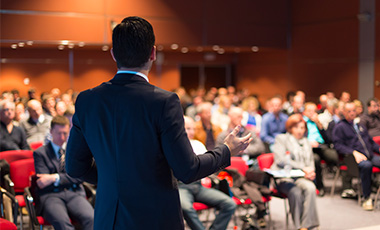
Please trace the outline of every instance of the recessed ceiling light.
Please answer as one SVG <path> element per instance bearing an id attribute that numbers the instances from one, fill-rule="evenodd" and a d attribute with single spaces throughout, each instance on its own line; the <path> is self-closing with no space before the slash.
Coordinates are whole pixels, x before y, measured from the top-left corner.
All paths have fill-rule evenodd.
<path id="1" fill-rule="evenodd" d="M 181 50 L 182 53 L 186 53 L 190 50 L 186 47 L 182 47 Z"/>
<path id="2" fill-rule="evenodd" d="M 218 51 L 220 48 L 220 46 L 216 45 L 215 45 L 211 48 L 215 51 Z"/>
<path id="3" fill-rule="evenodd" d="M 179 45 L 174 43 L 174 44 L 171 45 L 171 49 L 176 50 L 179 48 Z"/>
<path id="4" fill-rule="evenodd" d="M 11 47 L 13 49 L 17 49 L 17 44 L 12 44 Z"/>
<path id="5" fill-rule="evenodd" d="M 59 45 L 58 48 L 59 50 L 63 50 L 64 49 L 64 45 Z"/>
<path id="6" fill-rule="evenodd" d="M 260 49 L 256 46 L 252 46 L 251 50 L 254 52 L 258 52 L 259 50 Z"/>

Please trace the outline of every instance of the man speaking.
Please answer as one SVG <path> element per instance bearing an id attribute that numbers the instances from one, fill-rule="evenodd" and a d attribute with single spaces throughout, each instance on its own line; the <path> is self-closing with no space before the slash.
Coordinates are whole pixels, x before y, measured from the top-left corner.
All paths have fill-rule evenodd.
<path id="1" fill-rule="evenodd" d="M 117 64 L 118 70 L 113 79 L 94 88 L 80 93 L 76 102 L 76 110 L 66 152 L 66 168 L 68 174 L 98 184 L 95 212 L 94 230 L 119 229 L 179 230 L 184 228 L 176 178 L 186 183 L 193 182 L 225 167 L 230 164 L 230 156 L 238 153 L 246 148 L 251 140 L 249 135 L 242 138 L 237 138 L 238 128 L 228 135 L 224 144 L 202 155 L 195 156 L 184 128 L 183 113 L 177 95 L 151 85 L 147 76 L 156 57 L 155 36 L 151 24 L 140 17 L 128 17 L 115 27 L 112 37 L 113 43 L 112 55 Z"/>

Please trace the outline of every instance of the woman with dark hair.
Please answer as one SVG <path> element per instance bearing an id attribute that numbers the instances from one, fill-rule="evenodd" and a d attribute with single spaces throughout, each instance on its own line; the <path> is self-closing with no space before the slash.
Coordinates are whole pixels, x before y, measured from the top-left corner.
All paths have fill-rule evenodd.
<path id="1" fill-rule="evenodd" d="M 313 182 L 315 178 L 315 171 L 313 154 L 311 145 L 305 135 L 307 128 L 306 123 L 301 114 L 294 114 L 287 119 L 286 126 L 287 133 L 276 136 L 274 146 L 273 144 L 274 156 L 274 163 L 271 168 L 275 170 L 283 169 L 286 163 L 286 155 L 288 151 L 290 155 L 290 159 L 289 163 L 292 169 L 301 169 L 305 174 L 305 176 L 300 178 L 284 178 L 277 181 L 279 191 L 287 195 L 292 216 L 295 227 L 302 230 L 314 228 L 319 226 L 319 222 L 316 205 L 316 188 Z"/>

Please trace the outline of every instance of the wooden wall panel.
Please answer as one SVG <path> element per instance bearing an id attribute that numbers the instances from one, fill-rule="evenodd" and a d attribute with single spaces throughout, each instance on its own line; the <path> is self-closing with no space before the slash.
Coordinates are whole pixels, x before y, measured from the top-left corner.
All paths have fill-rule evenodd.
<path id="1" fill-rule="evenodd" d="M 62 40 L 84 41 L 87 43 L 95 43 L 104 42 L 104 32 L 106 29 L 104 20 L 100 17 L 69 17 L 46 15 L 23 15 L 23 16 L 12 14 L 3 14 L 1 17 L 1 39 L 17 40 L 22 41 L 37 41 L 54 42 Z"/>
<path id="2" fill-rule="evenodd" d="M 101 0 L 68 0 L 62 1 L 40 0 L 32 0 L 34 1 L 26 0 L 1 0 L 1 9 L 5 10 L 38 11 L 42 11 L 42 13 L 53 12 L 63 12 L 80 13 L 84 13 L 97 14 L 104 11 L 104 0 L 100 1 Z"/>

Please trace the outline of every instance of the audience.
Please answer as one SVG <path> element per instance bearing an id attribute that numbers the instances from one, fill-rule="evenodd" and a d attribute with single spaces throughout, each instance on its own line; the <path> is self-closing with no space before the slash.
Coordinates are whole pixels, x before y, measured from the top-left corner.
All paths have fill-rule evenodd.
<path id="1" fill-rule="evenodd" d="M 315 182 L 320 196 L 323 196 L 325 192 L 324 189 L 322 174 L 321 159 L 325 160 L 327 164 L 331 166 L 338 165 L 339 161 L 337 152 L 329 147 L 325 142 L 325 132 L 318 118 L 317 107 L 315 103 L 309 102 L 305 104 L 305 109 L 303 118 L 306 122 L 307 126 L 307 137 L 313 149 L 314 155 L 315 167 L 316 175 Z"/>
<path id="2" fill-rule="evenodd" d="M 286 122 L 286 127 L 287 133 L 277 135 L 273 146 L 274 154 L 274 163 L 271 168 L 275 170 L 283 169 L 286 163 L 286 152 L 290 152 L 291 161 L 289 162 L 292 169 L 299 169 L 306 173 L 304 177 L 293 179 L 289 178 L 283 179 L 278 179 L 278 188 L 280 192 L 285 194 L 288 198 L 290 209 L 295 227 L 297 229 L 305 230 L 317 227 L 319 226 L 319 222 L 316 204 L 316 187 L 312 181 L 315 179 L 315 172 L 312 148 L 309 141 L 305 136 L 307 129 L 306 123 L 301 114 L 293 114 Z"/>
<path id="3" fill-rule="evenodd" d="M 26 135 L 23 129 L 19 127 L 14 125 L 13 120 L 15 116 L 15 103 L 11 101 L 7 100 L 0 101 L 0 151 L 14 150 L 25 149 L 29 149 L 29 146 L 26 140 Z"/>
<path id="4" fill-rule="evenodd" d="M 211 150 L 214 149 L 217 137 L 222 131 L 222 129 L 218 126 L 212 123 L 211 118 L 212 114 L 211 109 L 212 111 L 212 104 L 209 102 L 204 102 L 199 105 L 197 109 L 200 120 L 196 122 L 195 126 L 195 130 L 194 139 L 196 139 L 200 141 L 205 145 L 207 150 Z"/>
<path id="5" fill-rule="evenodd" d="M 41 103 L 36 99 L 32 99 L 28 101 L 27 105 L 29 114 L 29 118 L 28 118 L 24 120 L 20 121 L 20 127 L 21 127 L 25 130 L 28 144 L 35 142 L 43 142 L 45 139 L 48 133 L 49 133 L 50 127 L 51 118 L 44 114 L 43 111 Z"/>
<path id="6" fill-rule="evenodd" d="M 40 206 L 42 215 L 47 221 L 53 225 L 54 229 L 59 230 L 75 229 L 70 219 L 77 220 L 84 230 L 93 230 L 94 210 L 90 203 L 87 201 L 84 188 L 79 179 L 72 178 L 66 174 L 64 159 L 65 152 L 64 148 L 69 135 L 70 123 L 66 117 L 60 116 L 55 116 L 51 122 L 51 132 L 52 139 L 49 143 L 37 149 L 34 153 L 34 160 L 37 177 L 38 194 L 40 199 Z"/>
<path id="7" fill-rule="evenodd" d="M 241 106 L 243 110 L 243 116 L 242 125 L 243 125 L 248 129 L 252 131 L 258 135 L 260 134 L 261 127 L 262 117 L 258 112 L 259 104 L 258 100 L 254 97 L 252 96 L 246 97 L 248 98 L 243 99 Z"/>
<path id="8" fill-rule="evenodd" d="M 224 193 L 218 190 L 211 188 L 207 188 L 201 185 L 201 181 L 197 181 L 189 184 L 185 184 L 180 181 L 178 186 L 180 197 L 181 206 L 183 211 L 184 218 L 189 226 L 193 230 L 201 230 L 206 229 L 202 223 L 199 219 L 198 215 L 196 211 L 193 207 L 193 202 L 200 202 L 205 204 L 211 207 L 215 207 L 219 211 L 214 220 L 210 228 L 211 229 L 227 229 L 228 224 L 236 208 L 236 205 L 232 198 L 228 196 Z M 195 154 L 202 154 L 207 151 L 204 145 L 199 141 L 194 139 L 195 128 L 195 124 L 193 119 L 189 117 L 185 116 L 184 119 L 185 125 L 185 129 Z"/>
<path id="9" fill-rule="evenodd" d="M 269 150 L 272 151 L 272 146 L 274 143 L 275 137 L 279 134 L 284 133 L 286 132 L 285 125 L 286 121 L 288 118 L 288 116 L 282 112 L 281 113 L 282 107 L 282 100 L 280 97 L 276 96 L 270 100 L 270 110 L 268 113 L 264 114 L 262 118 L 262 122 L 260 136 L 263 142 L 267 144 L 269 146 Z"/>
<path id="10" fill-rule="evenodd" d="M 231 107 L 233 107 L 231 97 L 228 97 L 230 96 L 224 94 L 220 94 L 220 96 L 218 98 L 218 104 L 216 104 L 213 110 L 211 119 L 213 124 L 215 124 L 222 128 L 222 130 L 227 130 L 229 122 L 228 112 Z"/>
<path id="11" fill-rule="evenodd" d="M 222 144 L 223 144 L 224 140 L 229 133 L 237 126 L 240 124 L 241 128 L 237 136 L 241 137 L 245 136 L 249 133 L 251 133 L 252 137 L 251 135 L 252 140 L 249 144 L 249 146 L 242 153 L 242 155 L 247 155 L 252 159 L 256 159 L 259 155 L 265 151 L 265 148 L 263 143 L 259 137 L 257 136 L 255 132 L 249 130 L 244 126 L 242 125 L 243 113 L 243 109 L 242 109 L 238 107 L 235 107 L 230 109 L 228 115 L 230 119 L 230 122 L 227 130 L 220 133 L 217 139 L 217 145 Z"/>
<path id="12" fill-rule="evenodd" d="M 349 102 L 345 104 L 343 112 L 345 118 L 337 124 L 333 132 L 333 139 L 336 150 L 347 158 L 348 157 L 353 156 L 356 163 L 358 164 L 364 200 L 362 206 L 364 210 L 373 210 L 373 203 L 371 197 L 370 198 L 371 190 L 372 166 L 380 167 L 380 156 L 374 155 L 373 151 L 379 153 L 379 145 L 376 144 L 369 135 L 367 130 L 360 125 L 354 122 L 356 115 L 355 103 Z"/>
<path id="13" fill-rule="evenodd" d="M 185 114 L 191 117 L 195 122 L 194 140 L 202 142 L 196 146 L 206 145 L 206 149 L 213 149 L 217 142 L 224 137 L 231 126 L 242 125 L 241 131 L 242 135 L 251 131 L 253 140 L 248 148 L 242 155 L 247 155 L 253 160 L 260 154 L 264 152 L 272 152 L 279 154 L 276 149 L 279 144 L 275 142 L 277 135 L 280 139 L 293 134 L 286 129 L 285 123 L 297 114 L 303 114 L 307 127 L 307 138 L 314 153 L 314 158 L 313 172 L 316 178 L 313 179 L 322 196 L 324 193 L 323 178 L 320 161 L 324 159 L 328 166 L 338 165 L 338 156 L 336 148 L 342 156 L 354 154 L 359 166 L 365 200 L 362 207 L 366 210 L 373 210 L 373 205 L 369 197 L 371 181 L 371 176 L 369 168 L 373 165 L 380 166 L 380 160 L 372 153 L 377 147 L 368 137 L 380 136 L 380 120 L 379 101 L 375 98 L 371 98 L 367 103 L 367 112 L 363 114 L 363 106 L 359 100 L 355 100 L 351 103 L 351 94 L 345 91 L 341 93 L 340 100 L 336 99 L 333 92 L 320 95 L 318 107 L 315 103 L 305 103 L 305 95 L 304 91 L 289 92 L 287 96 L 287 102 L 282 103 L 282 97 L 276 96 L 269 100 L 266 108 L 268 112 L 262 109 L 256 96 L 252 95 L 248 89 L 237 90 L 233 87 L 222 88 L 218 89 L 214 87 L 207 91 L 203 89 L 194 90 L 188 95 L 183 87 L 176 90 L 180 98 Z M 0 138 L 0 151 L 15 149 L 30 149 L 28 144 L 38 141 L 45 141 L 50 139 L 50 120 L 57 115 L 63 115 L 70 119 L 74 113 L 74 104 L 77 93 L 69 89 L 61 94 L 60 88 L 54 88 L 48 92 L 42 92 L 41 103 L 37 98 L 36 89 L 30 88 L 27 97 L 23 97 L 17 89 L 2 92 L 0 102 L 1 133 Z M 356 197 L 356 193 L 351 184 L 351 177 L 342 172 L 342 190 L 341 197 L 346 198 Z M 358 127 L 359 132 L 365 143 L 366 148 L 356 147 L 360 142 L 354 127 Z M 297 218 L 303 213 L 297 213 L 293 218 Z M 303 227 L 301 219 L 299 227 Z M 294 202 L 292 210 L 296 209 Z M 293 186 L 298 187 L 295 181 Z M 191 186 L 200 186 L 198 183 Z M 351 111 L 353 106 L 355 111 Z"/>
<path id="14" fill-rule="evenodd" d="M 368 132 L 371 137 L 380 136 L 380 119 L 379 102 L 377 98 L 371 98 L 367 103 L 367 113 L 362 114 L 360 117 L 360 125 L 364 127 L 368 130 Z"/>
<path id="15" fill-rule="evenodd" d="M 325 108 L 323 111 L 319 112 L 318 117 L 318 119 L 322 125 L 323 129 L 326 130 L 327 130 L 329 124 L 333 119 L 334 110 L 337 106 L 338 100 L 336 99 L 328 99 L 326 102 Z M 327 96 L 326 97 L 327 99 Z"/>

